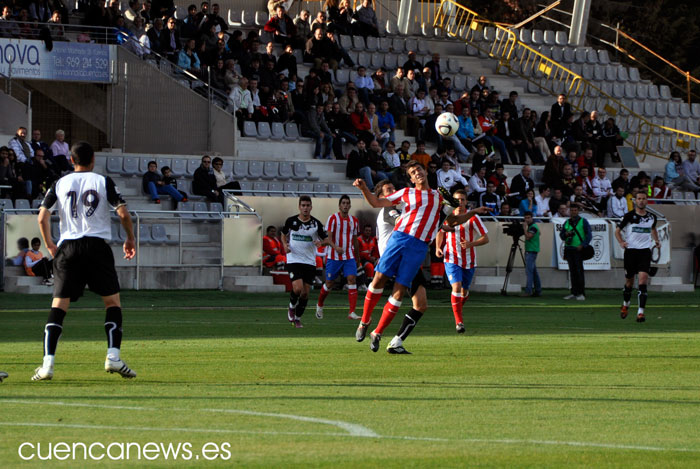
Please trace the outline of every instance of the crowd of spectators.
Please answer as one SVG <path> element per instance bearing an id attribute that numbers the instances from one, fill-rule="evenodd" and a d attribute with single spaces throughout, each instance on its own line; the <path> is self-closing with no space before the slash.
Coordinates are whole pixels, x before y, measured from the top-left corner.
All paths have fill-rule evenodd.
<path id="1" fill-rule="evenodd" d="M 0 146 L 0 187 L 0 198 L 21 199 L 33 200 L 42 197 L 53 182 L 64 174 L 72 170 L 67 142 L 65 142 L 65 132 L 59 129 L 55 133 L 55 139 L 50 145 L 43 141 L 40 129 L 33 129 L 29 140 L 26 127 L 20 127 L 13 138 L 4 146 Z"/>

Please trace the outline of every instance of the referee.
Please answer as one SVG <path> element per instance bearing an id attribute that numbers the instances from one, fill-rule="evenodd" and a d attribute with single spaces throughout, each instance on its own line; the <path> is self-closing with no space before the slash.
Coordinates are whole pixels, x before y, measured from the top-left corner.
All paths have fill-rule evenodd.
<path id="1" fill-rule="evenodd" d="M 127 234 L 123 249 L 126 260 L 135 257 L 135 246 L 132 222 L 124 200 L 111 178 L 94 173 L 95 157 L 93 149 L 88 143 L 78 142 L 71 148 L 71 158 L 76 171 L 57 180 L 48 191 L 40 208 L 38 219 L 40 230 L 47 248 L 53 257 L 55 281 L 52 305 L 44 331 L 44 353 L 43 364 L 35 370 L 32 380 L 36 381 L 52 379 L 55 353 L 62 330 L 65 316 L 71 302 L 77 301 L 83 293 L 85 286 L 102 297 L 106 309 L 105 328 L 108 344 L 105 370 L 110 373 L 117 373 L 126 379 L 137 376 L 119 357 L 122 337 L 122 315 L 119 292 L 120 288 L 111 249 L 105 241 L 111 239 L 110 206 L 114 207 Z M 50 225 L 51 208 L 55 206 L 59 213 L 60 221 L 60 238 L 57 245 L 52 241 Z"/>
<path id="2" fill-rule="evenodd" d="M 635 195 L 635 209 L 625 214 L 615 232 L 615 236 L 621 247 L 625 250 L 624 257 L 625 283 L 623 293 L 623 302 L 620 315 L 623 320 L 627 317 L 635 275 L 638 275 L 638 305 L 637 322 L 645 322 L 644 310 L 647 298 L 647 286 L 651 261 L 651 250 L 654 245 L 658 248 L 660 245 L 656 228 L 657 219 L 654 214 L 646 210 L 648 200 L 646 191 L 640 191 Z"/>

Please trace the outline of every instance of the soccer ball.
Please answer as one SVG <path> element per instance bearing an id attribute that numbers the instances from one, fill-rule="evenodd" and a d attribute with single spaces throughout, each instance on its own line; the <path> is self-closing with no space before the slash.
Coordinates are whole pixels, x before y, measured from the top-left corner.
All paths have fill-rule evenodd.
<path id="1" fill-rule="evenodd" d="M 448 112 L 444 112 L 436 119 L 435 126 L 437 133 L 443 137 L 450 137 L 456 134 L 459 128 L 459 122 L 456 116 L 452 113 Z"/>

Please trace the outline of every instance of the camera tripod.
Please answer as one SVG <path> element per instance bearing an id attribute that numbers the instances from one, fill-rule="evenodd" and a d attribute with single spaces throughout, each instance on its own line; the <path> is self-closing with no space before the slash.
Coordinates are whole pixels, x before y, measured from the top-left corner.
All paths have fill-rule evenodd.
<path id="1" fill-rule="evenodd" d="M 513 237 L 513 242 L 511 246 L 509 255 L 506 267 L 506 273 L 503 286 L 501 290 L 501 296 L 507 296 L 507 289 L 509 281 L 509 278 L 512 272 L 516 255 L 516 251 L 518 251 L 523 262 L 523 265 L 525 265 L 525 261 L 524 254 L 519 242 L 519 237 Z"/>

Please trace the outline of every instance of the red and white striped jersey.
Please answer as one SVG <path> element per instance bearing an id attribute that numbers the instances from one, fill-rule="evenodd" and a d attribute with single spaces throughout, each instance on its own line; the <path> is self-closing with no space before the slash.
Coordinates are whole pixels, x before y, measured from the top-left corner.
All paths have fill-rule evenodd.
<path id="1" fill-rule="evenodd" d="M 329 246 L 327 248 L 327 259 L 332 260 L 346 260 L 355 259 L 355 255 L 353 242 L 353 237 L 359 235 L 359 223 L 357 218 L 353 216 L 349 216 L 343 219 L 339 212 L 330 216 L 326 225 L 326 231 L 336 246 L 341 246 L 344 250 L 343 254 L 339 254 Z"/>
<path id="2" fill-rule="evenodd" d="M 444 262 L 455 264 L 463 268 L 471 268 L 476 267 L 476 252 L 474 246 L 466 249 L 461 246 L 461 241 L 472 242 L 488 232 L 478 215 L 475 215 L 466 222 L 456 227 L 454 232 L 447 232 L 445 249 L 444 250 Z"/>
<path id="3" fill-rule="evenodd" d="M 442 197 L 438 191 L 434 190 L 421 191 L 414 188 L 405 188 L 399 190 L 388 196 L 386 198 L 396 205 L 403 202 L 405 206 L 402 214 L 396 223 L 394 231 L 400 231 L 417 238 L 422 241 L 429 243 L 436 237 L 440 222 L 440 214 L 442 201 Z"/>

